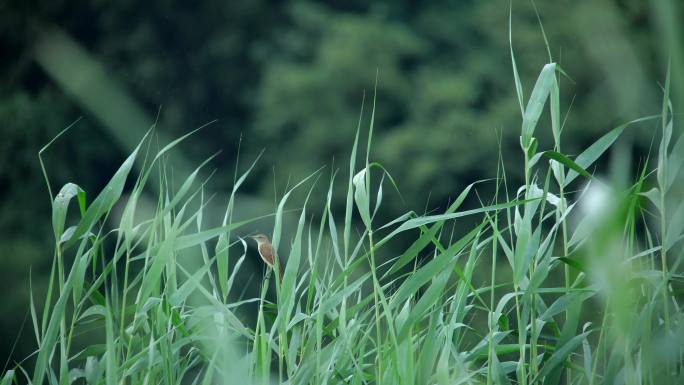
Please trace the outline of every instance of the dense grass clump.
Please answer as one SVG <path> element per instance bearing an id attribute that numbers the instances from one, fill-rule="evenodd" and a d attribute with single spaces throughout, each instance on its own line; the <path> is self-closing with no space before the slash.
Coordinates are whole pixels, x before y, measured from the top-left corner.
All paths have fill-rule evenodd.
<path id="1" fill-rule="evenodd" d="M 309 213 L 311 190 L 323 172 L 312 174 L 284 194 L 272 216 L 272 240 L 284 263 L 275 267 L 283 280 L 271 279 L 270 269 L 263 278 L 260 297 L 247 298 L 235 284 L 246 258 L 256 258 L 256 251 L 247 245 L 245 227 L 260 218 L 235 221 L 235 194 L 248 177 L 252 167 L 236 180 L 220 227 L 205 228 L 206 201 L 199 168 L 175 185 L 163 160 L 182 138 L 154 153 L 149 134 L 121 166 L 101 193 L 89 203 L 82 188 L 69 182 L 53 197 L 54 260 L 48 293 L 41 312 L 31 303 L 31 320 L 38 347 L 34 355 L 5 374 L 1 385 L 17 382 L 61 384 L 215 384 L 371 384 L 657 384 L 682 382 L 684 332 L 681 301 L 684 216 L 680 173 L 684 151 L 684 139 L 673 140 L 673 115 L 669 102 L 669 75 L 664 87 L 663 112 L 613 128 L 576 157 L 563 154 L 558 77 L 563 73 L 555 63 L 545 65 L 527 99 L 512 61 L 522 120 L 520 139 L 524 186 L 508 186 L 505 169 L 514 167 L 507 161 L 480 183 L 494 184 L 496 193 L 476 208 L 463 208 L 464 203 L 475 196 L 475 183 L 461 189 L 446 211 L 432 216 L 408 212 L 385 224 L 375 217 L 388 187 L 397 187 L 387 171 L 371 160 L 372 118 L 363 163 L 357 161 L 361 123 L 352 148 L 346 181 L 331 175 L 322 211 Z M 658 123 L 660 140 L 657 159 L 643 163 L 633 184 L 619 189 L 587 172 L 630 125 Z M 554 146 L 543 150 L 534 134 L 547 105 Z M 330 203 L 337 194 L 344 194 L 347 206 L 343 214 L 332 211 Z M 292 204 L 291 191 L 308 189 L 304 199 Z M 158 197 L 155 206 L 141 203 L 151 191 Z M 135 161 L 142 165 L 134 182 L 128 181 Z M 284 218 L 295 214 L 289 233 L 283 231 Z M 464 229 L 460 218 L 468 216 L 478 224 Z M 399 253 L 388 253 L 394 243 L 408 245 Z M 134 184 L 126 198 L 121 200 L 126 184 Z M 67 215 L 71 204 L 79 210 Z"/>

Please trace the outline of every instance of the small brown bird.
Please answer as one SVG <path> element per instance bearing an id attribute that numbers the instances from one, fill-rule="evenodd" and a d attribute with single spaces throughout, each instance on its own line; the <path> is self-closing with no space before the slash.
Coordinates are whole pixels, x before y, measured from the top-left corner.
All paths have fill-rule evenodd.
<path id="1" fill-rule="evenodd" d="M 250 237 L 256 241 L 259 254 L 264 262 L 271 268 L 275 269 L 274 263 L 277 259 L 278 263 L 278 267 L 279 271 L 278 277 L 280 282 L 282 276 L 282 272 L 283 266 L 279 257 L 277 253 L 274 249 L 270 242 L 268 237 L 264 234 L 258 234 Z"/>

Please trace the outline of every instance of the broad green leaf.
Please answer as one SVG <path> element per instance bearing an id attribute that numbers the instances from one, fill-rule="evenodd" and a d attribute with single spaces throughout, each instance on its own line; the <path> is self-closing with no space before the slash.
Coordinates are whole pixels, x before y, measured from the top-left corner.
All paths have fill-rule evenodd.
<path id="1" fill-rule="evenodd" d="M 516 249 L 514 255 L 514 281 L 518 286 L 522 279 L 528 271 L 534 257 L 539 250 L 540 237 L 541 233 L 541 226 L 539 226 L 527 241 L 516 244 Z"/>
<path id="2" fill-rule="evenodd" d="M 398 341 L 403 341 L 410 329 L 422 316 L 428 309 L 439 301 L 443 293 L 445 287 L 451 275 L 451 269 L 447 268 L 440 272 L 433 280 L 431 284 L 428 288 L 422 295 L 416 304 L 411 310 L 410 313 L 400 329 L 398 335 Z"/>
<path id="3" fill-rule="evenodd" d="M 582 262 L 577 259 L 575 259 L 567 257 L 559 257 L 558 259 L 577 270 L 577 271 L 586 273 L 587 272 L 587 268 L 586 267 Z"/>
<path id="4" fill-rule="evenodd" d="M 661 208 L 660 195 L 660 191 L 658 188 L 654 187 L 649 190 L 645 192 L 639 193 L 639 195 L 645 196 L 658 210 L 662 212 Z"/>
<path id="5" fill-rule="evenodd" d="M 556 67 L 556 63 L 549 63 L 544 66 L 539 76 L 533 89 L 524 112 L 522 126 L 521 143 L 524 149 L 529 149 L 532 141 L 533 134 L 545 104 L 553 85 L 556 81 L 555 75 Z"/>
<path id="6" fill-rule="evenodd" d="M 680 236 L 684 230 L 684 201 L 680 201 L 677 207 L 672 214 L 668 213 L 670 218 L 667 228 L 665 237 L 664 246 L 665 250 L 669 250 L 680 238 Z"/>
<path id="7" fill-rule="evenodd" d="M 354 197 L 358 211 L 365 226 L 369 229 L 371 228 L 371 219 L 369 206 L 370 202 L 369 203 L 368 187 L 366 183 L 366 173 L 369 171 L 365 168 L 354 176 L 353 180 L 354 188 Z"/>
<path id="8" fill-rule="evenodd" d="M 501 385 L 510 385 L 511 383 L 496 354 L 492 354 L 492 361 L 487 364 L 491 367 L 491 374 L 494 384 Z M 518 350 L 517 345 L 516 346 L 516 350 Z"/>
<path id="9" fill-rule="evenodd" d="M 72 183 L 68 183 L 62 187 L 62 188 L 54 199 L 52 207 L 52 224 L 56 242 L 60 242 L 63 234 L 65 223 L 68 207 L 71 199 L 78 196 L 79 204 L 82 200 L 84 203 L 84 198 L 79 198 L 84 196 L 85 192 L 77 185 Z"/>
<path id="10" fill-rule="evenodd" d="M 664 92 L 662 104 L 661 120 L 662 124 L 662 132 L 660 144 L 658 150 L 658 166 L 656 170 L 658 185 L 666 192 L 668 191 L 664 189 L 669 179 L 669 174 L 668 153 L 673 127 L 673 118 L 668 119 L 672 109 L 670 99 L 671 60 L 668 60 L 668 65 L 665 84 L 663 88 Z"/>
<path id="11" fill-rule="evenodd" d="M 138 152 L 143 142 L 141 142 L 123 163 L 101 192 L 86 211 L 73 234 L 71 238 L 62 246 L 64 250 L 69 249 L 80 237 L 91 229 L 97 221 L 111 209 L 121 196 L 127 177 L 135 161 Z"/>
<path id="12" fill-rule="evenodd" d="M 582 342 L 591 332 L 586 332 L 575 336 L 562 346 L 555 350 L 551 356 L 544 364 L 535 381 L 535 382 L 545 377 L 554 369 L 563 363 L 567 358 Z"/>
<path id="13" fill-rule="evenodd" d="M 14 378 L 15 372 L 14 370 L 8 370 L 4 375 L 1 381 L 0 380 L 0 385 L 11 385 Z"/>
<path id="14" fill-rule="evenodd" d="M 666 191 L 670 191 L 669 190 L 677 178 L 682 165 L 684 162 L 684 134 L 680 134 L 679 138 L 673 147 L 668 159 L 668 179 L 666 185 Z"/>
<path id="15" fill-rule="evenodd" d="M 574 291 L 576 292 L 571 292 L 560 297 L 549 306 L 543 314 L 539 316 L 540 319 L 548 322 L 552 321 L 552 317 L 566 310 L 568 306 L 577 302 L 582 302 L 591 297 L 596 293 L 590 291 L 586 291 L 580 292 Z"/>
<path id="16" fill-rule="evenodd" d="M 218 241 L 215 248 L 215 253 L 217 256 L 216 263 L 217 267 L 219 284 L 224 300 L 227 298 L 229 289 L 227 284 L 228 280 L 228 270 L 230 250 L 230 241 L 231 229 L 229 226 L 225 233 L 220 234 Z M 242 185 L 257 163 L 263 153 L 263 149 L 249 167 L 234 183 L 223 220 L 222 226 L 227 226 L 233 223 L 233 217 L 235 198 L 237 191 Z M 236 172 L 237 174 L 237 165 Z"/>
<path id="17" fill-rule="evenodd" d="M 592 178 L 590 174 L 576 163 L 566 156 L 558 152 L 554 151 L 546 151 L 542 153 L 547 157 L 556 161 L 562 164 L 581 175 L 588 179 Z"/>
<path id="18" fill-rule="evenodd" d="M 419 252 L 423 250 L 427 245 L 431 243 L 445 223 L 443 219 L 442 221 L 438 221 L 426 231 L 423 231 L 420 237 L 414 241 L 411 245 L 399 258 L 392 266 L 385 276 L 394 273 L 403 267 L 415 258 Z M 465 188 L 457 198 L 449 207 L 446 212 L 446 214 L 453 214 L 463 202 L 474 184 L 470 184 Z M 384 244 L 388 238 L 383 238 L 378 244 Z"/>
<path id="19" fill-rule="evenodd" d="M 615 128 L 600 138 L 575 158 L 574 162 L 582 169 L 586 169 L 591 165 L 614 143 L 624 130 L 627 127 L 634 124 L 651 120 L 656 119 L 660 116 L 658 115 L 654 115 L 633 120 L 623 124 Z M 565 186 L 569 185 L 579 174 L 575 170 L 570 170 L 565 180 Z"/>
<path id="20" fill-rule="evenodd" d="M 105 313 L 106 354 L 105 352 L 106 360 L 106 385 L 117 385 L 118 371 L 118 365 L 117 358 L 118 354 L 114 339 L 114 322 L 110 310 Z M 111 306 L 107 306 L 107 308 L 111 308 Z"/>
<path id="21" fill-rule="evenodd" d="M 410 275 L 401 285 L 390 301 L 390 307 L 395 308 L 415 293 L 425 284 L 431 280 L 440 273 L 446 270 L 452 270 L 448 268 L 455 260 L 458 253 L 469 243 L 474 239 L 481 230 L 482 224 L 480 226 L 471 231 L 465 236 L 450 246 L 443 252 Z"/>
<path id="22" fill-rule="evenodd" d="M 433 223 L 454 219 L 482 213 L 490 211 L 494 211 L 512 207 L 523 204 L 530 201 L 539 200 L 537 199 L 531 199 L 533 200 L 519 201 L 514 201 L 487 206 L 476 209 L 469 210 L 447 214 L 424 216 L 409 220 L 405 222 L 377 244 L 382 244 L 402 232 L 413 229 Z"/>
<path id="23" fill-rule="evenodd" d="M 307 181 L 319 173 L 316 171 L 305 178 L 299 182 L 297 184 L 284 194 L 279 203 L 276 212 L 272 240 L 271 238 L 273 249 L 277 250 L 280 243 L 280 239 L 282 231 L 282 219 L 285 205 L 291 194 L 295 190 L 302 185 Z"/>
<path id="24" fill-rule="evenodd" d="M 514 77 L 515 87 L 517 98 L 521 113 L 524 116 L 523 98 L 524 100 L 523 90 L 518 71 L 514 54 L 512 40 L 512 1 L 509 8 L 509 27 L 508 32 L 510 53 L 511 59 L 512 69 Z"/>
<path id="25" fill-rule="evenodd" d="M 169 296 L 169 303 L 173 306 L 179 306 L 183 304 L 191 293 L 198 288 L 201 284 L 201 280 L 203 276 L 207 273 L 209 269 L 212 265 L 214 259 L 212 258 L 209 263 L 205 264 L 198 270 L 192 275 L 187 277 L 187 279 L 181 286 L 181 287 Z"/>

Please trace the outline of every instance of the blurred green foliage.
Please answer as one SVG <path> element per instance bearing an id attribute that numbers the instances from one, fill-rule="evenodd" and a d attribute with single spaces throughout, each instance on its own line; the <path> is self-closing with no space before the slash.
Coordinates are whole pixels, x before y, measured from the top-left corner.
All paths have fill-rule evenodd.
<path id="1" fill-rule="evenodd" d="M 264 177 L 247 181 L 246 192 L 272 199 L 274 174 L 280 191 L 289 180 L 297 180 L 325 163 L 345 164 L 365 90 L 366 110 L 370 108 L 377 75 L 377 91 L 375 156 L 398 179 L 408 207 L 421 212 L 427 198 L 441 206 L 471 180 L 494 176 L 484 170 L 495 168 L 499 136 L 504 156 L 518 157 L 519 115 L 512 78 L 508 38 L 509 1 L 360 2 L 332 1 L 326 4 L 298 1 L 167 2 L 116 1 L 67 2 L 6 1 L 0 5 L 0 50 L 5 58 L 0 65 L 0 132 L 0 280 L 16 291 L 2 296 L 0 324 L 1 356 L 6 358 L 27 308 L 27 280 L 30 265 L 38 288 L 50 262 L 49 202 L 37 159 L 38 150 L 67 125 L 85 113 L 85 119 L 47 153 L 49 176 L 56 187 L 73 180 L 94 195 L 129 149 L 113 146 L 115 134 L 92 117 L 35 62 L 35 46 L 43 35 L 56 28 L 69 35 L 107 70 L 107 76 L 127 90 L 133 101 L 153 117 L 161 105 L 160 132 L 174 138 L 207 121 L 219 119 L 183 148 L 188 159 L 199 160 L 220 149 L 225 150 L 213 164 L 221 171 L 233 170 L 240 135 L 244 135 L 243 158 L 252 160 L 261 149 L 267 149 L 256 173 Z M 658 20 L 649 2 L 637 0 L 562 0 L 537 4 L 552 54 L 571 79 L 562 79 L 561 98 L 574 101 L 567 122 L 574 136 L 564 139 L 567 154 L 578 150 L 617 123 L 658 111 L 657 96 L 665 65 Z M 541 66 L 549 60 L 533 3 L 516 1 L 512 12 L 513 44 L 525 89 L 528 93 Z M 214 181 L 217 191 L 228 192 L 233 178 L 218 176 Z M 33 347 L 21 343 L 13 357 L 25 357 Z M 148 127 L 130 127 L 126 134 L 139 138 Z M 550 141 L 550 130 L 539 129 L 540 140 Z M 645 150 L 649 144 L 637 142 L 636 147 Z M 404 207 L 398 200 L 389 207 Z"/>

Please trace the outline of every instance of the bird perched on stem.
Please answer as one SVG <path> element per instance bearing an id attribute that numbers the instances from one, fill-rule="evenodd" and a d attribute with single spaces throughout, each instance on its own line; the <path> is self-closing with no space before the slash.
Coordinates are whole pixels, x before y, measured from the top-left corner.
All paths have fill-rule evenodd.
<path id="1" fill-rule="evenodd" d="M 259 254 L 264 262 L 271 268 L 276 269 L 274 265 L 277 260 L 278 268 L 277 267 L 279 283 L 282 281 L 282 265 L 279 257 L 277 253 L 274 249 L 270 242 L 268 237 L 264 234 L 259 234 L 249 237 L 253 239 L 257 242 L 257 247 Z"/>

